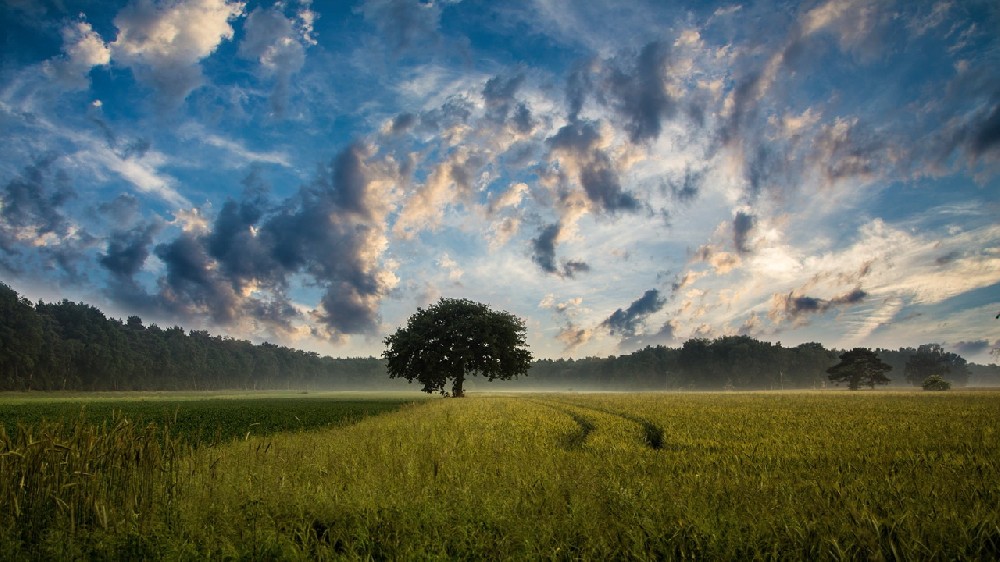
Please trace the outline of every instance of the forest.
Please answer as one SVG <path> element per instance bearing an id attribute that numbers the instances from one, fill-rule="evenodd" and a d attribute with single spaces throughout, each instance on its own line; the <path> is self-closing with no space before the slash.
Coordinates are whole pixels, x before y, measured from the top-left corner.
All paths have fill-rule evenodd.
<path id="1" fill-rule="evenodd" d="M 408 388 L 405 382 L 388 378 L 384 361 L 376 357 L 334 358 L 265 342 L 260 344 L 178 327 L 162 328 L 154 324 L 145 325 L 139 316 L 130 316 L 124 321 L 108 317 L 95 306 L 63 300 L 57 303 L 31 302 L 0 282 L 0 390 L 72 390 L 81 391 L 154 390 L 291 389 L 372 390 Z M 744 336 L 726 336 L 714 339 L 690 339 L 678 348 L 655 346 L 618 356 L 535 360 L 525 379 L 488 383 L 497 390 L 545 388 L 564 390 L 739 390 L 821 388 L 829 386 L 826 369 L 837 363 L 839 352 L 814 342 L 789 347 Z M 893 386 L 919 385 L 927 374 L 943 374 L 955 387 L 1000 385 L 1000 366 L 972 364 L 934 343 L 913 348 L 877 349 L 880 358 L 894 368 L 889 374 Z M 469 387 L 474 390 L 487 388 L 473 379 Z"/>

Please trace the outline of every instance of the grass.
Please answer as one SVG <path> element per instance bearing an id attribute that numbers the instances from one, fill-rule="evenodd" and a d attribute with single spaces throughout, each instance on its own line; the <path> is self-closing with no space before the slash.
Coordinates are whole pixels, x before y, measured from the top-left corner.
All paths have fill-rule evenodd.
<path id="1" fill-rule="evenodd" d="M 367 416 L 391 411 L 403 405 L 423 398 L 413 393 L 382 393 L 322 392 L 318 393 L 268 392 L 250 393 L 210 392 L 206 393 L 66 393 L 0 393 L 0 428 L 13 435 L 19 425 L 31 426 L 43 422 L 63 422 L 67 420 L 98 424 L 123 417 L 139 424 L 152 423 L 168 429 L 172 435 L 184 437 L 191 444 L 209 443 L 214 444 L 251 435 L 268 435 L 284 431 L 311 430 L 348 424 Z"/>
<path id="2" fill-rule="evenodd" d="M 117 520 L 53 518 L 30 542 L 0 529 L 0 550 L 29 558 L 301 559 L 818 559 L 998 559 L 1000 549 L 1000 394 L 962 392 L 938 393 L 827 393 L 563 394 L 474 395 L 462 400 L 429 400 L 332 428 L 246 436 L 209 446 L 170 449 L 171 437 L 150 426 L 108 424 L 68 449 L 118 431 L 116 448 L 131 442 L 159 443 L 164 452 L 140 468 L 121 458 L 111 465 L 123 472 L 144 471 L 155 483 L 144 500 L 126 500 L 148 508 L 137 517 L 126 512 Z M 116 491 L 98 487 L 86 501 L 107 503 Z M 51 482 L 39 484 L 49 496 L 65 493 Z M 0 517 L 9 517 L 12 505 L 1 496 Z M 0 459 L 14 458 L 10 446 Z"/>

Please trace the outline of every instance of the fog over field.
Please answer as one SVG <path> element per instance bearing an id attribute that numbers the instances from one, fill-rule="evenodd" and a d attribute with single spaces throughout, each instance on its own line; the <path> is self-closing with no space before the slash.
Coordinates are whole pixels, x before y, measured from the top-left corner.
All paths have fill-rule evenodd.
<path id="1" fill-rule="evenodd" d="M 113 317 L 277 344 L 340 357 L 379 356 L 383 338 L 440 296 L 470 298 L 524 318 L 534 357 L 606 357 L 658 345 L 678 347 L 688 339 L 743 335 L 788 347 L 818 341 L 828 348 L 898 348 L 936 342 L 973 362 L 987 363 L 1000 340 L 1000 5 L 995 0 L 759 2 L 356 0 L 350 2 L 193 0 L 15 1 L 0 4 L 0 280 L 34 302 L 67 299 L 94 304 Z"/>

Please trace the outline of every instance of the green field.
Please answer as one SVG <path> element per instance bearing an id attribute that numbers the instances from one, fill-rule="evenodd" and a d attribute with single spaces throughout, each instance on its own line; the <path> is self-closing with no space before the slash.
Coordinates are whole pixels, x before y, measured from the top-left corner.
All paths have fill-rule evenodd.
<path id="1" fill-rule="evenodd" d="M 385 411 L 342 417 L 344 421 L 309 430 L 291 424 L 261 436 L 254 431 L 191 446 L 191 436 L 208 435 L 232 413 L 220 408 L 221 396 L 206 400 L 205 429 L 177 434 L 115 416 L 98 428 L 79 422 L 5 438 L 0 445 L 0 551 L 14 558 L 195 559 L 809 559 L 1000 559 L 1000 392 L 827 392 L 803 393 L 552 394 L 473 395 L 463 400 L 429 399 L 402 406 L 398 396 Z M 322 398 L 281 396 L 258 403 L 278 401 L 290 412 Z M 52 402 L 38 399 L 15 407 L 44 409 Z M 0 400 L 0 411 L 16 406 Z M 336 410 L 334 396 L 325 405 Z"/>

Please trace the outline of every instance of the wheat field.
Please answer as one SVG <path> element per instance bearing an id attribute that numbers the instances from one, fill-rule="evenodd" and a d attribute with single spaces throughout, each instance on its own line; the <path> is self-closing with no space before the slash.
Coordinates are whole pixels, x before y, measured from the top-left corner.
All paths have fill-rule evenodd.
<path id="1" fill-rule="evenodd" d="M 826 392 L 621 394 L 474 394 L 467 398 L 422 400 L 325 428 L 232 436 L 229 440 L 194 446 L 186 437 L 154 424 L 140 425 L 122 417 L 96 425 L 80 421 L 55 428 L 41 424 L 0 440 L 0 468 L 6 476 L 0 490 L 0 549 L 15 559 L 86 558 L 125 559 L 554 559 L 860 559 L 912 560 L 997 559 L 1000 555 L 1000 393 Z"/>

